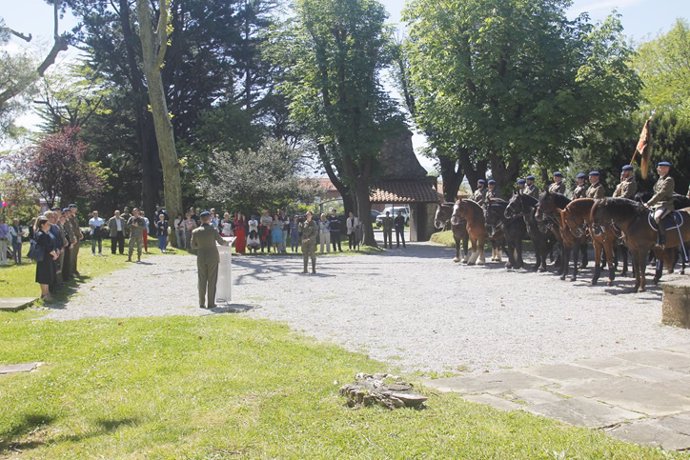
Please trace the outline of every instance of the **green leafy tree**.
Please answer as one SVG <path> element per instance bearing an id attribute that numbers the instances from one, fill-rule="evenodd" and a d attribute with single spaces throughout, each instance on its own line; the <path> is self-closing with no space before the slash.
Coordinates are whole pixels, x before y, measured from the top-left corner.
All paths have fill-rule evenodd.
<path id="1" fill-rule="evenodd" d="M 440 3 L 429 0 L 414 0 L 408 4 L 405 14 L 411 36 L 406 44 L 412 88 L 416 103 L 415 120 L 424 131 L 433 133 L 435 144 L 443 148 L 445 155 L 456 153 L 463 171 L 470 178 L 472 170 L 481 171 L 484 161 L 495 179 L 505 186 L 512 184 L 522 169 L 537 162 L 543 167 L 561 167 L 568 162 L 571 149 L 579 145 L 587 129 L 610 124 L 611 119 L 635 108 L 640 82 L 627 64 L 632 52 L 625 42 L 619 20 L 611 16 L 599 27 L 592 26 L 584 15 L 570 21 L 565 14 L 571 0 L 452 0 Z"/>
<path id="2" fill-rule="evenodd" d="M 377 156 L 392 121 L 399 117 L 395 105 L 381 87 L 380 72 L 391 63 L 391 40 L 389 31 L 384 25 L 387 16 L 383 5 L 374 0 L 298 0 L 295 5 L 296 16 L 289 26 L 279 51 L 286 79 L 282 89 L 289 99 L 291 115 L 295 123 L 303 127 L 317 145 L 323 163 L 335 184 L 347 186 L 346 194 L 350 192 L 364 229 L 364 244 L 376 246 L 370 214 L 370 184 L 378 169 Z"/>

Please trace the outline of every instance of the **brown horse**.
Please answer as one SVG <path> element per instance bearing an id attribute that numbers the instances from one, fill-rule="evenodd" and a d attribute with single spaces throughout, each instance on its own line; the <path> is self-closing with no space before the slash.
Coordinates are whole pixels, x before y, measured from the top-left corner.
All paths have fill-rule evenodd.
<path id="1" fill-rule="evenodd" d="M 647 255 L 655 246 L 657 239 L 657 232 L 650 224 L 650 213 L 648 209 L 638 202 L 622 198 L 607 198 L 596 201 L 592 208 L 591 217 L 593 225 L 616 225 L 622 232 L 624 241 L 633 256 L 633 269 L 636 281 L 633 292 L 644 292 L 646 288 L 646 276 Z M 680 247 L 682 242 L 690 240 L 690 208 L 686 208 L 679 211 L 684 220 L 680 228 L 667 230 L 667 249 Z M 660 277 L 661 264 L 658 265 L 656 276 Z"/>
<path id="2" fill-rule="evenodd" d="M 612 285 L 615 278 L 615 268 L 614 259 L 615 243 L 617 239 L 614 229 L 610 226 L 598 226 L 592 229 L 591 210 L 595 200 L 588 197 L 572 200 L 561 213 L 562 229 L 567 229 L 572 238 L 566 234 L 563 238 L 569 240 L 568 244 L 581 246 L 586 239 L 587 235 L 591 236 L 595 254 L 595 269 L 591 284 L 596 284 L 601 274 L 601 262 L 602 250 L 605 255 L 609 271 L 609 279 L 608 286 Z M 577 276 L 577 252 L 574 257 L 574 268 L 573 281 Z M 568 257 L 567 253 L 563 256 Z"/>
<path id="3" fill-rule="evenodd" d="M 561 246 L 563 254 L 566 250 L 564 247 L 563 236 L 561 229 L 561 212 L 572 201 L 564 195 L 556 193 L 551 193 L 547 190 L 540 195 L 538 204 L 535 210 L 535 219 L 551 231 L 555 239 Z M 560 267 L 556 273 L 564 280 L 567 274 L 568 262 L 562 253 L 560 259 Z"/>
<path id="4" fill-rule="evenodd" d="M 466 223 L 466 227 L 469 238 L 472 244 L 472 253 L 467 262 L 468 265 L 473 265 L 476 263 L 485 264 L 484 247 L 487 235 L 484 216 L 484 212 L 481 206 L 472 200 L 463 199 L 465 200 L 459 200 L 455 203 L 453 211 L 453 218 L 465 219 Z"/>
<path id="5" fill-rule="evenodd" d="M 454 203 L 446 202 L 439 205 L 435 214 L 434 225 L 437 230 L 443 230 L 450 221 L 454 240 L 456 253 L 455 258 L 452 260 L 457 263 L 461 261 L 461 248 L 463 249 L 464 261 L 466 263 L 469 256 L 468 250 L 469 236 L 466 227 L 466 221 L 460 218 L 452 219 L 454 206 Z"/>

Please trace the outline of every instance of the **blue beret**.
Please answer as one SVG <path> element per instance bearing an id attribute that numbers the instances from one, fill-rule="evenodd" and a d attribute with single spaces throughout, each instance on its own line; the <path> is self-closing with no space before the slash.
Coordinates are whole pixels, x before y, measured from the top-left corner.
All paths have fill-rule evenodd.
<path id="1" fill-rule="evenodd" d="M 204 217 L 211 216 L 211 213 L 210 212 L 205 210 L 206 211 L 204 211 L 200 213 L 200 217 Z"/>
<path id="2" fill-rule="evenodd" d="M 68 208 L 77 208 L 77 205 L 75 204 L 70 204 L 69 203 Z"/>
<path id="3" fill-rule="evenodd" d="M 535 179 L 536 178 L 532 175 L 528 175 L 527 177 L 526 175 L 526 180 L 530 180 L 534 181 Z"/>
<path id="4" fill-rule="evenodd" d="M 557 171 L 553 173 L 553 176 L 558 177 L 563 177 L 563 174 L 559 171 Z"/>
<path id="5" fill-rule="evenodd" d="M 525 179 L 518 179 L 517 182 L 518 185 L 524 185 L 526 183 Z"/>
<path id="6" fill-rule="evenodd" d="M 62 211 L 64 213 L 69 212 L 70 210 L 70 209 L 68 206 L 67 208 L 63 208 Z"/>
<path id="7" fill-rule="evenodd" d="M 496 181 L 492 179 L 488 181 L 488 183 L 489 185 L 496 184 Z"/>
<path id="8" fill-rule="evenodd" d="M 673 165 L 670 162 L 666 161 L 661 161 L 663 162 L 659 162 L 657 166 L 665 166 L 670 167 Z"/>
<path id="9" fill-rule="evenodd" d="M 583 179 L 587 177 L 585 173 L 581 172 L 576 175 L 576 178 L 581 179 Z"/>
<path id="10" fill-rule="evenodd" d="M 479 178 L 478 183 L 483 184 L 487 183 L 486 182 L 484 179 L 480 179 Z"/>
<path id="11" fill-rule="evenodd" d="M 589 172 L 589 176 L 600 176 L 600 175 L 599 171 L 594 170 Z"/>
<path id="12" fill-rule="evenodd" d="M 623 171 L 633 171 L 634 169 L 632 165 L 625 165 L 620 169 Z"/>

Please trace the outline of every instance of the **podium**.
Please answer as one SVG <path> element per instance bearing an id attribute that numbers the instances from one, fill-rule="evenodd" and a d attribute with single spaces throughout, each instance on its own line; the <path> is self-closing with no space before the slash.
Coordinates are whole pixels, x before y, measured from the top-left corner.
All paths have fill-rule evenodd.
<path id="1" fill-rule="evenodd" d="M 231 273 L 231 266 L 233 245 L 236 238 L 234 237 L 221 237 L 230 244 L 227 246 L 217 245 L 220 260 L 219 262 L 216 295 L 216 304 L 226 304 L 231 302 L 231 288 L 232 284 Z"/>

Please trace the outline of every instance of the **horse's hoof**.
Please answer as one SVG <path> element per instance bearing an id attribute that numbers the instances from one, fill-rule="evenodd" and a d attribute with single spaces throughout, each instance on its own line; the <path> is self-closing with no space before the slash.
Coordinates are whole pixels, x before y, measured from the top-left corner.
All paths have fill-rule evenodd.
<path id="1" fill-rule="evenodd" d="M 538 270 L 538 272 L 542 273 L 546 272 L 546 269 L 543 267 L 539 267 Z"/>
<path id="2" fill-rule="evenodd" d="M 473 266 L 476 264 L 473 262 L 467 262 L 467 264 L 465 265 L 469 266 Z"/>
<path id="3" fill-rule="evenodd" d="M 513 267 L 510 263 L 506 263 L 505 266 L 506 269 L 512 269 Z"/>
<path id="4" fill-rule="evenodd" d="M 454 257 L 453 262 L 456 263 L 460 262 L 460 259 L 459 258 L 455 258 Z"/>
<path id="5" fill-rule="evenodd" d="M 658 285 L 660 279 L 658 278 L 654 278 L 653 280 L 653 284 L 656 285 Z"/>
<path id="6" fill-rule="evenodd" d="M 578 279 L 574 276 L 572 276 L 570 279 L 571 282 L 574 282 Z"/>
<path id="7" fill-rule="evenodd" d="M 641 287 L 638 292 L 642 293 L 645 292 L 646 292 L 646 288 Z"/>
<path id="8" fill-rule="evenodd" d="M 566 275 L 561 275 L 560 278 L 561 280 L 565 280 L 566 279 Z"/>
<path id="9" fill-rule="evenodd" d="M 598 279 L 592 279 L 591 281 L 591 285 L 597 285 L 598 281 Z"/>

